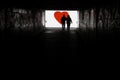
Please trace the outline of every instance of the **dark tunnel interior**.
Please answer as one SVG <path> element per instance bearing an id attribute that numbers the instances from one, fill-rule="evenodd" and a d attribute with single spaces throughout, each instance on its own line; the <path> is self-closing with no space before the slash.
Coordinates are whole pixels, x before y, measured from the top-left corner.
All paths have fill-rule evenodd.
<path id="1" fill-rule="evenodd" d="M 88 0 L 90 1 L 84 0 L 79 1 L 71 0 L 57 0 L 51 1 L 45 0 L 44 2 L 40 1 L 41 2 L 33 1 L 14 1 L 14 3 L 12 3 L 12 1 L 7 2 L 10 4 L 4 4 L 5 2 L 0 3 L 0 25 L 1 47 L 1 52 L 7 63 L 13 62 L 13 65 L 17 60 L 17 63 L 26 63 L 26 61 L 29 65 L 31 61 L 34 65 L 36 63 L 51 64 L 80 64 L 85 62 L 89 63 L 91 62 L 93 63 L 100 62 L 106 63 L 104 62 L 110 63 L 113 59 L 117 62 L 117 56 L 119 52 L 120 38 L 120 5 L 118 0 L 111 1 L 99 0 Z M 66 12 L 69 11 L 77 11 L 77 19 L 76 23 L 79 27 L 72 29 L 71 27 L 70 31 L 66 31 L 68 30 L 63 31 L 61 25 L 60 27 L 48 28 L 46 26 L 46 10 L 51 11 L 61 11 L 65 10 Z M 69 12 L 69 15 L 70 13 L 72 19 L 74 18 L 75 14 Z M 50 20 L 53 21 L 52 17 L 52 13 L 47 15 L 51 16 L 50 17 Z M 51 22 L 50 24 L 55 24 L 55 22 Z"/>

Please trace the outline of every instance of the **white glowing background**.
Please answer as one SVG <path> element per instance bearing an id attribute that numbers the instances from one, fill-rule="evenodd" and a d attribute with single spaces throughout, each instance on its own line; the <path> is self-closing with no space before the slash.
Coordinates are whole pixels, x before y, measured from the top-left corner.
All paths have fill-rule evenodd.
<path id="1" fill-rule="evenodd" d="M 78 17 L 79 19 L 78 12 L 79 11 L 73 11 L 69 10 L 71 11 L 67 10 L 68 11 L 64 10 L 46 10 L 45 13 L 45 26 L 48 27 L 61 27 L 61 24 L 59 23 L 58 22 L 54 17 L 54 13 L 57 11 L 61 12 L 65 11 L 68 12 L 72 20 L 71 28 L 72 27 L 77 28 L 79 24 L 79 20 Z M 66 26 L 67 26 L 67 25 L 66 24 Z"/>

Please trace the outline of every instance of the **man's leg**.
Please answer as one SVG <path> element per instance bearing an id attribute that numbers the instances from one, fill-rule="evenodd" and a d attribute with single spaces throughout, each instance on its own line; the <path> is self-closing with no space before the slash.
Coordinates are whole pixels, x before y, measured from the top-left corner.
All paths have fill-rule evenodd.
<path id="1" fill-rule="evenodd" d="M 62 31 L 64 27 L 64 26 L 62 23 Z"/>
<path id="2" fill-rule="evenodd" d="M 63 24 L 63 30 L 65 30 L 65 24 Z"/>
<path id="3" fill-rule="evenodd" d="M 68 23 L 67 25 L 67 29 L 69 32 L 70 29 L 70 25 Z"/>

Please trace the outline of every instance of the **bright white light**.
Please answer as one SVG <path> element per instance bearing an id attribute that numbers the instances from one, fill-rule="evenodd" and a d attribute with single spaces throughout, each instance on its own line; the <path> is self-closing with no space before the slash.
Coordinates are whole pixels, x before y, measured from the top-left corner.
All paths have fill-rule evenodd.
<path id="1" fill-rule="evenodd" d="M 72 27 L 77 28 L 79 24 L 79 20 L 78 17 L 79 19 L 78 15 L 78 11 L 73 11 L 69 10 L 65 11 L 67 10 L 46 10 L 45 13 L 45 27 L 62 27 L 62 25 L 55 19 L 54 14 L 56 11 L 62 12 L 66 11 L 64 12 L 68 12 L 72 20 L 71 28 Z M 67 25 L 66 26 L 67 28 Z"/>

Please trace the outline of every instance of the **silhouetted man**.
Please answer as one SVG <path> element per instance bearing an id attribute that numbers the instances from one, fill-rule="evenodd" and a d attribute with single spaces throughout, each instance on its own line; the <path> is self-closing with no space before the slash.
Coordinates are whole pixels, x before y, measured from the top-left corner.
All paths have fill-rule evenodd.
<path id="1" fill-rule="evenodd" d="M 65 30 L 65 24 L 66 18 L 64 14 L 61 19 L 62 27 L 63 30 Z"/>
<path id="2" fill-rule="evenodd" d="M 67 28 L 68 32 L 70 29 L 70 25 L 72 22 L 72 18 L 71 20 L 70 15 L 68 15 L 66 19 L 67 23 Z"/>

